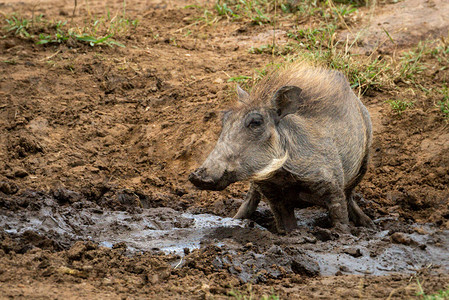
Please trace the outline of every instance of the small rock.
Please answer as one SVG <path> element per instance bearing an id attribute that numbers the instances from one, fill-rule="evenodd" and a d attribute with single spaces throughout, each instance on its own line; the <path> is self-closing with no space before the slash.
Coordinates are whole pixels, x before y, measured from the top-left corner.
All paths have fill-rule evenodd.
<path id="1" fill-rule="evenodd" d="M 186 194 L 188 193 L 185 189 L 180 187 L 176 187 L 175 192 L 176 195 L 180 197 L 181 197 Z"/>
<path id="2" fill-rule="evenodd" d="M 391 242 L 398 244 L 410 245 L 411 244 L 414 242 L 410 237 L 405 234 L 401 232 L 394 232 L 390 237 Z"/>
<path id="3" fill-rule="evenodd" d="M 363 255 L 360 249 L 358 248 L 347 248 L 349 249 L 345 249 L 343 252 L 356 258 L 359 257 L 363 256 Z"/>
<path id="4" fill-rule="evenodd" d="M 97 249 L 99 247 L 92 242 L 88 242 L 78 241 L 67 251 L 67 255 L 69 259 L 70 260 L 80 260 L 85 252 L 91 250 Z"/>
<path id="5" fill-rule="evenodd" d="M 252 248 L 253 247 L 253 243 L 249 242 L 246 244 L 245 243 L 244 249 L 248 250 Z"/>
<path id="6" fill-rule="evenodd" d="M 306 257 L 302 257 L 301 259 L 296 259 L 292 260 L 291 264 L 291 268 L 294 273 L 297 274 L 309 276 L 316 276 L 320 275 L 320 269 L 318 263 Z"/>
<path id="7" fill-rule="evenodd" d="M 29 155 L 30 154 L 34 154 L 40 152 L 44 152 L 44 150 L 42 146 L 38 140 L 34 137 L 30 135 L 26 135 L 24 136 L 20 136 L 18 137 L 13 139 L 10 148 L 10 150 L 14 152 L 16 157 L 25 157 Z"/>
<path id="8" fill-rule="evenodd" d="M 40 263 L 39 264 L 37 267 L 40 269 L 45 269 L 50 266 L 50 263 L 48 259 L 44 260 Z"/>
<path id="9" fill-rule="evenodd" d="M 342 273 L 343 272 L 349 273 L 350 271 L 348 267 L 343 265 L 341 265 L 340 267 L 339 265 L 339 269 Z"/>
<path id="10" fill-rule="evenodd" d="M 165 183 L 164 182 L 162 179 L 154 175 L 149 175 L 144 178 L 143 177 L 142 183 L 147 183 L 153 185 L 157 187 L 161 187 L 164 186 Z"/>
<path id="11" fill-rule="evenodd" d="M 317 240 L 316 238 L 312 236 L 313 237 L 306 236 L 305 238 L 304 236 L 304 240 L 306 243 L 310 243 L 314 244 L 318 241 Z"/>
<path id="12" fill-rule="evenodd" d="M 24 177 L 28 176 L 28 174 L 25 170 L 21 169 L 19 169 L 14 172 L 14 177 L 20 178 L 24 178 Z"/>
<path id="13" fill-rule="evenodd" d="M 125 242 L 121 242 L 114 244 L 112 247 L 112 249 L 119 249 L 126 250 L 127 248 L 127 246 Z"/>
<path id="14" fill-rule="evenodd" d="M 40 117 L 36 117 L 36 118 L 30 121 L 26 127 L 32 131 L 35 132 L 45 132 L 49 130 L 49 123 L 47 119 Z"/>
<path id="15" fill-rule="evenodd" d="M 76 159 L 70 162 L 69 163 L 68 165 L 73 168 L 76 167 L 85 165 L 85 162 L 83 160 L 79 159 Z"/>
<path id="16" fill-rule="evenodd" d="M 80 260 L 82 255 L 84 252 L 86 248 L 84 243 L 80 241 L 78 241 L 68 250 L 67 254 L 69 259 L 72 260 Z"/>
<path id="17" fill-rule="evenodd" d="M 276 245 L 272 245 L 268 250 L 267 252 L 271 254 L 278 255 L 284 255 L 284 252 L 280 246 Z"/>
<path id="18" fill-rule="evenodd" d="M 124 189 L 124 190 L 119 191 L 117 194 L 117 198 L 120 203 L 127 206 L 132 207 L 140 207 L 142 208 L 143 206 L 140 200 L 140 197 L 134 192 L 133 191 Z"/>
<path id="19" fill-rule="evenodd" d="M 57 269 L 57 271 L 58 273 L 63 274 L 71 275 L 75 277 L 84 278 L 84 279 L 88 277 L 86 273 L 75 269 L 72 269 L 64 266 Z"/>
<path id="20" fill-rule="evenodd" d="M 413 230 L 417 233 L 423 235 L 429 234 L 428 231 L 421 227 L 414 227 Z"/>
<path id="21" fill-rule="evenodd" d="M 212 261 L 212 265 L 218 270 L 222 269 L 223 267 L 223 263 L 221 259 L 218 256 Z"/>
<path id="22" fill-rule="evenodd" d="M 148 277 L 149 282 L 154 285 L 158 283 L 159 282 L 159 278 L 158 274 L 149 274 Z"/>
<path id="23" fill-rule="evenodd" d="M 206 112 L 206 113 L 203 118 L 203 121 L 206 122 L 212 119 L 216 118 L 216 116 L 217 116 L 215 112 L 211 111 L 213 112 Z"/>
<path id="24" fill-rule="evenodd" d="M 53 195 L 56 200 L 61 204 L 70 203 L 74 203 L 80 200 L 82 197 L 80 194 L 70 190 L 61 187 L 54 191 L 53 190 Z"/>
<path id="25" fill-rule="evenodd" d="M 5 49 L 9 49 L 14 47 L 16 46 L 16 42 L 12 40 L 6 40 L 4 43 L 4 47 Z"/>
<path id="26" fill-rule="evenodd" d="M 219 78 L 217 78 L 212 82 L 215 84 L 222 84 L 224 82 L 223 79 Z"/>
<path id="27" fill-rule="evenodd" d="M 18 186 L 13 182 L 4 181 L 0 181 L 0 191 L 4 193 L 5 194 L 15 194 L 18 190 Z"/>
<path id="28" fill-rule="evenodd" d="M 332 232 L 328 229 L 317 227 L 316 227 L 313 233 L 315 237 L 319 240 L 324 242 L 326 241 L 333 240 L 334 238 L 334 236 Z"/>

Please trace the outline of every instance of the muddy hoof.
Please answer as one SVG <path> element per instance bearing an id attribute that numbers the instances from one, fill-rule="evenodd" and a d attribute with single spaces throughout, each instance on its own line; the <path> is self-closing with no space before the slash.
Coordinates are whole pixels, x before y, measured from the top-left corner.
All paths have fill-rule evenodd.
<path id="1" fill-rule="evenodd" d="M 290 233 L 298 229 L 298 227 L 296 223 L 296 221 L 295 224 L 290 223 L 284 226 L 279 226 L 277 223 L 276 229 L 278 234 L 281 235 L 287 235 L 285 234 Z"/>
<path id="2" fill-rule="evenodd" d="M 288 233 L 287 232 L 286 230 L 282 228 L 283 229 L 277 228 L 276 227 L 276 231 L 278 235 L 284 236 Z"/>
<path id="3" fill-rule="evenodd" d="M 360 218 L 359 221 L 360 226 L 362 226 L 371 229 L 376 229 L 376 225 L 374 223 L 369 217 L 365 215 L 364 218 Z"/>
<path id="4" fill-rule="evenodd" d="M 245 208 L 243 203 L 242 205 L 238 211 L 233 217 L 235 219 L 247 219 L 251 217 L 251 215 Z"/>

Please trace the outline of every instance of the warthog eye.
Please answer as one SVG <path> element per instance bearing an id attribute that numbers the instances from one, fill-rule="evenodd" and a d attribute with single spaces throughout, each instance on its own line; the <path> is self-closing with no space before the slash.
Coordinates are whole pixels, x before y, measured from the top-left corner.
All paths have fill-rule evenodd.
<path id="1" fill-rule="evenodd" d="M 245 126 L 249 128 L 255 128 L 260 126 L 263 124 L 264 120 L 262 115 L 258 113 L 251 113 L 249 114 L 248 114 L 245 120 Z"/>

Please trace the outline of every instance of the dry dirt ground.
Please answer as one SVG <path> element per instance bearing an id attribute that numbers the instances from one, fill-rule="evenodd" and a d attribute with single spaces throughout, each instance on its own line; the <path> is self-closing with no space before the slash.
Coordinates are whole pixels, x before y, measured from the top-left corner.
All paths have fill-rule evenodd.
<path id="1" fill-rule="evenodd" d="M 0 47 L 0 298 L 210 298 L 278 296 L 282 299 L 339 298 L 413 298 L 420 290 L 419 281 L 426 294 L 449 288 L 449 240 L 449 131 L 447 122 L 436 104 L 442 99 L 426 90 L 443 84 L 449 80 L 449 69 L 440 66 L 448 63 L 427 58 L 427 63 L 435 67 L 423 71 L 419 90 L 399 81 L 395 90 L 371 90 L 361 98 L 372 115 L 374 130 L 373 154 L 369 171 L 357 191 L 365 197 L 360 206 L 378 224 L 376 231 L 354 227 L 352 236 L 336 236 L 328 230 L 326 213 L 316 209 L 296 212 L 304 221 L 297 232 L 284 236 L 274 233 L 271 213 L 262 205 L 252 221 L 234 221 L 230 219 L 243 199 L 248 183 L 238 183 L 221 192 L 198 191 L 187 181 L 188 173 L 198 166 L 213 146 L 220 129 L 220 112 L 235 101 L 235 84 L 227 79 L 242 75 L 251 76 L 274 59 L 269 53 L 255 54 L 247 50 L 272 42 L 273 25 L 256 26 L 243 21 L 231 22 L 225 18 L 209 24 L 196 18 L 202 10 L 183 1 L 135 1 L 126 3 L 126 13 L 132 19 L 139 19 L 140 23 L 116 39 L 126 47 L 92 46 L 76 41 L 42 45 L 2 30 Z M 350 26 L 362 26 L 366 31 L 360 53 L 372 50 L 370 32 L 378 37 L 380 24 L 393 36 L 375 50 L 384 55 L 396 55 L 415 46 L 420 39 L 447 37 L 448 26 L 445 1 L 407 0 L 379 5 L 377 9 L 359 8 L 360 18 Z M 7 16 L 14 12 L 27 16 L 42 14 L 48 19 L 80 22 L 88 16 L 121 13 L 124 1 L 80 1 L 72 21 L 73 1 L 0 1 L 0 11 Z M 407 16 L 406 31 L 416 25 L 414 39 L 405 33 L 397 19 L 407 5 L 421 5 L 416 18 Z M 416 104 L 399 115 L 394 113 L 386 100 L 410 99 Z M 277 44 L 287 43 L 288 37 L 284 34 L 296 24 L 292 21 L 277 24 Z M 213 11 L 212 2 L 194 3 Z M 427 23 L 422 18 L 436 15 Z"/>

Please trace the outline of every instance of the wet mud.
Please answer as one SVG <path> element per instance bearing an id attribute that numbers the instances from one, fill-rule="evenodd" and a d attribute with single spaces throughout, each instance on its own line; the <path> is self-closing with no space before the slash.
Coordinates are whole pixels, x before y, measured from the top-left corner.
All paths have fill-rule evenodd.
<path id="1" fill-rule="evenodd" d="M 252 220 L 240 220 L 208 214 L 194 214 L 165 207 L 145 208 L 129 206 L 127 210 L 122 211 L 107 209 L 80 197 L 74 204 L 61 204 L 61 193 L 67 196 L 77 194 L 68 190 L 58 190 L 57 196 L 29 191 L 27 197 L 33 201 L 29 207 L 14 212 L 1 208 L 0 225 L 6 234 L 19 240 L 31 239 L 32 245 L 55 250 L 69 249 L 77 241 L 89 241 L 102 247 L 111 248 L 121 244 L 126 245 L 126 255 L 132 256 L 138 253 L 171 254 L 179 257 L 179 261 L 173 261 L 172 267 L 181 268 L 187 265 L 193 252 L 209 251 L 213 268 L 217 270 L 227 270 L 244 282 L 266 282 L 267 278 L 279 279 L 291 273 L 307 276 L 326 276 L 348 274 L 386 275 L 397 273 L 414 273 L 427 268 L 434 274 L 449 272 L 449 230 L 442 230 L 430 225 L 405 224 L 392 218 L 375 219 L 376 229 L 353 227 L 352 234 L 339 234 L 328 228 L 330 223 L 326 211 L 318 208 L 295 210 L 299 228 L 293 232 L 283 236 L 269 230 Z M 262 206 L 255 214 L 260 216 L 270 216 L 268 208 Z M 262 220 L 269 224 L 273 216 Z"/>

